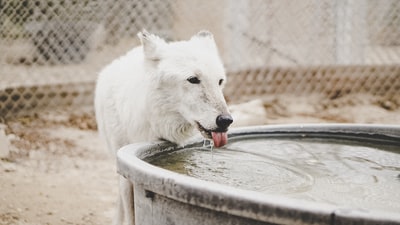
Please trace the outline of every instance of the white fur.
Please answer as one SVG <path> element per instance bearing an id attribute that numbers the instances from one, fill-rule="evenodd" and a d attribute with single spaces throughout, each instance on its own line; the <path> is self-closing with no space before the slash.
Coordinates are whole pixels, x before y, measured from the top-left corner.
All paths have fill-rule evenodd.
<path id="1" fill-rule="evenodd" d="M 217 129 L 216 119 L 218 115 L 229 113 L 222 93 L 222 89 L 226 81 L 224 68 L 219 56 L 212 34 L 206 31 L 200 32 L 189 40 L 169 43 L 154 35 L 144 31 L 138 35 L 143 45 L 133 49 L 125 55 L 114 61 L 101 72 L 98 78 L 95 96 L 95 103 L 96 117 L 100 133 L 106 141 L 109 150 L 115 154 L 118 149 L 127 144 L 137 142 L 148 142 L 163 139 L 181 145 L 197 132 L 196 123 L 210 130 Z M 121 176 L 120 185 L 120 194 L 117 219 L 116 217 L 115 224 L 134 224 L 133 199 L 133 185 Z M 187 79 L 194 76 L 198 77 L 201 83 L 197 84 L 190 83 Z M 222 85 L 219 80 L 223 80 Z"/>

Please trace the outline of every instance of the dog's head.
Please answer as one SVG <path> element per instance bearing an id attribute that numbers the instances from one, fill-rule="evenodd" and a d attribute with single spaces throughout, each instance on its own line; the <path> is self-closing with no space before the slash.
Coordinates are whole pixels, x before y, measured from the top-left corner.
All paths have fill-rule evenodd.
<path id="1" fill-rule="evenodd" d="M 155 97 L 162 113 L 166 115 L 174 116 L 176 122 L 181 121 L 181 126 L 185 126 L 196 127 L 205 138 L 214 140 L 214 146 L 219 147 L 227 144 L 227 130 L 233 120 L 228 110 L 222 91 L 226 81 L 225 71 L 222 63 L 212 34 L 207 31 L 202 31 L 195 35 L 189 41 L 181 41 L 168 43 L 159 37 L 144 31 L 138 34 L 142 42 L 145 59 L 144 59 L 151 74 L 154 78 L 157 91 L 154 92 L 160 94 Z"/>

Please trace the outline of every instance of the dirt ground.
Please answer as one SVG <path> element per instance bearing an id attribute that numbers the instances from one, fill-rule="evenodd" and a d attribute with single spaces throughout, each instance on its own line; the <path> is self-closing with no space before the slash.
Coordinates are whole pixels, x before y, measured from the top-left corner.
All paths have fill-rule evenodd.
<path id="1" fill-rule="evenodd" d="M 0 225 L 31 225 L 42 224 L 60 225 L 75 224 L 110 224 L 113 217 L 117 192 L 117 177 L 114 161 L 106 150 L 104 144 L 98 136 L 92 110 L 88 109 L 84 109 L 73 112 L 59 111 L 41 113 L 35 116 L 15 119 L 0 123 L 0 131 L 4 130 L 4 134 L 0 133 L 0 152 L 3 156 L 0 162 Z M 235 120 L 234 126 L 262 124 L 301 123 L 319 123 L 323 122 L 336 123 L 379 123 L 395 125 L 400 125 L 400 98 L 385 98 L 366 95 L 355 95 L 341 96 L 329 99 L 317 95 L 304 97 L 279 96 L 255 100 L 244 104 L 231 106 L 231 110 Z"/>
<path id="2" fill-rule="evenodd" d="M 9 156 L 0 162 L 0 224 L 34 225 L 39 224 L 110 224 L 113 213 L 113 205 L 117 195 L 117 176 L 113 162 L 98 136 L 94 120 L 91 112 L 81 111 L 77 113 L 60 112 L 43 113 L 32 118 L 20 118 L 16 120 L 6 122 L 6 131 L 9 142 Z"/>

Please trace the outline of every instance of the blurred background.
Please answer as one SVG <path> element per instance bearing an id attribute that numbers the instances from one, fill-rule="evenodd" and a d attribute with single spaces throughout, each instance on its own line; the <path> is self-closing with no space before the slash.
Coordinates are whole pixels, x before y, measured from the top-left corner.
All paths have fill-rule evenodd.
<path id="1" fill-rule="evenodd" d="M 304 96 L 317 93 L 326 99 L 332 99 L 351 93 L 365 93 L 384 97 L 383 101 L 396 105 L 400 90 L 400 2 L 396 0 L 336 0 L 306 0 L 298 1 L 280 0 L 228 1 L 136 0 L 0 0 L 0 117 L 6 118 L 21 115 L 31 114 L 43 109 L 66 106 L 75 107 L 92 104 L 94 83 L 100 69 L 138 44 L 137 32 L 144 28 L 169 40 L 187 39 L 202 29 L 208 29 L 214 34 L 229 77 L 229 83 L 225 90 L 227 99 L 231 104 L 267 96 L 285 94 Z"/>

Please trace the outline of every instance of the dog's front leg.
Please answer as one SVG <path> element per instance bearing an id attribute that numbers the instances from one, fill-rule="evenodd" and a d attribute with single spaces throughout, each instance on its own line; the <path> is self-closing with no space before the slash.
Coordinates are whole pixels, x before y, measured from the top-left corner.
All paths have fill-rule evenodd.
<path id="1" fill-rule="evenodd" d="M 114 223 L 116 225 L 135 225 L 134 206 L 133 184 L 122 176 L 120 176 L 119 187 L 119 197 L 118 201 L 117 216 Z"/>

